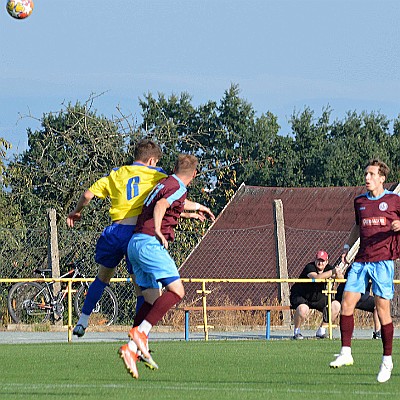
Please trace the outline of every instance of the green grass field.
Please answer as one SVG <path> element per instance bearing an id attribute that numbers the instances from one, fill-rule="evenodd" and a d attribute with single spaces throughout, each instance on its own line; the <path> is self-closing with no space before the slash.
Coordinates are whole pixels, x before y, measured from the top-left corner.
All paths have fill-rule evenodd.
<path id="1" fill-rule="evenodd" d="M 400 374 L 399 339 L 394 342 L 394 371 L 391 380 L 384 384 L 376 383 L 376 377 L 381 359 L 381 342 L 370 340 L 353 340 L 354 366 L 333 370 L 327 366 L 341 346 L 339 340 L 267 341 L 250 340 L 246 341 L 191 341 L 152 342 L 153 356 L 160 366 L 159 371 L 151 371 L 139 364 L 139 380 L 135 380 L 126 371 L 117 353 L 120 343 L 61 343 L 52 344 L 0 345 L 0 399 L 140 399 L 253 399 L 365 399 L 400 399 Z"/>

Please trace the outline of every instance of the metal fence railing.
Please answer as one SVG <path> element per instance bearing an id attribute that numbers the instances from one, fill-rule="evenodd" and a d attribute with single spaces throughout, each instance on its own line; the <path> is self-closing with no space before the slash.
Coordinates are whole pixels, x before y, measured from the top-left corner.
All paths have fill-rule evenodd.
<path id="1" fill-rule="evenodd" d="M 210 293 L 207 297 L 207 303 L 214 306 L 235 304 L 248 305 L 273 305 L 281 302 L 278 295 L 280 282 L 277 276 L 275 246 L 272 226 L 241 230 L 231 229 L 220 231 L 210 230 L 198 246 L 202 236 L 195 232 L 178 231 L 174 242 L 169 250 L 176 261 L 184 280 L 186 295 L 182 303 L 185 307 L 201 305 L 201 296 L 196 292 L 202 287 L 195 279 L 206 280 Z M 49 261 L 49 232 L 45 229 L 9 229 L 1 228 L 0 233 L 0 307 L 1 324 L 5 326 L 11 323 L 7 308 L 7 296 L 14 279 L 38 278 L 31 273 L 37 268 L 47 268 Z M 286 226 L 286 246 L 292 250 L 288 254 L 287 265 L 289 286 L 299 275 L 306 258 L 308 262 L 313 259 L 316 247 L 323 247 L 329 252 L 332 260 L 338 258 L 343 243 L 348 233 L 307 230 L 296 231 Z M 98 267 L 94 260 L 95 244 L 100 233 L 93 231 L 82 231 L 58 227 L 57 239 L 61 274 L 66 271 L 70 262 L 85 258 L 84 275 L 88 278 L 95 278 Z M 118 316 L 114 324 L 119 325 L 129 325 L 133 322 L 136 299 L 132 284 L 128 282 L 125 264 L 121 263 L 111 284 L 111 288 L 118 299 Z M 217 326 L 258 325 L 263 324 L 264 317 L 263 313 L 244 313 L 240 312 L 227 315 L 217 312 L 210 312 L 210 324 Z M 181 312 L 171 311 L 165 317 L 161 324 L 176 327 L 183 327 L 184 317 Z M 396 292 L 392 304 L 392 314 L 396 324 L 400 316 L 400 293 Z M 369 313 L 362 312 L 355 322 L 359 326 L 372 326 L 372 319 Z M 318 312 L 307 323 L 313 326 L 321 320 Z M 395 280 L 400 278 L 400 262 L 396 261 Z M 195 323 L 202 324 L 201 315 L 193 317 Z M 282 326 L 282 321 L 278 318 L 271 323 Z M 260 279 L 264 281 L 255 283 L 252 279 Z M 234 279 L 245 280 L 245 284 Z"/>
<path id="2" fill-rule="evenodd" d="M 327 282 L 327 296 L 331 297 L 335 292 L 335 283 L 345 282 L 345 280 L 333 280 L 329 279 L 325 280 L 321 279 L 193 279 L 181 278 L 186 283 L 193 283 L 198 284 L 200 296 L 202 301 L 202 307 L 203 311 L 200 315 L 201 326 L 204 332 L 207 341 L 209 329 L 214 327 L 208 316 L 213 311 L 207 311 L 207 300 L 206 298 L 208 293 L 207 286 L 213 283 L 234 284 L 240 284 L 244 285 L 253 284 L 278 284 L 284 282 Z M 93 280 L 93 278 L 88 278 L 84 279 L 80 278 L 46 279 L 22 278 L 18 279 L 14 278 L 9 279 L 0 279 L 0 284 L 9 284 L 13 285 L 20 282 L 35 282 L 41 284 L 48 282 L 59 282 L 65 284 L 64 289 L 66 293 L 66 305 L 64 317 L 68 330 L 68 341 L 72 341 L 72 330 L 77 316 L 73 314 L 73 302 L 74 294 L 73 283 L 88 282 Z M 115 278 L 111 281 L 116 285 L 130 283 L 129 279 Z M 273 326 L 282 325 L 282 319 L 274 320 L 271 321 Z M 330 319 L 329 326 L 329 333 L 331 339 L 332 337 L 333 322 Z M 182 307 L 169 311 L 172 313 L 179 313 L 182 315 L 181 311 Z M 328 300 L 328 312 L 331 316 L 331 302 Z M 254 313 L 251 318 L 250 325 L 255 325 Z M 184 322 L 180 320 L 179 327 L 181 331 L 184 327 Z M 400 280 L 395 280 L 394 284 L 400 284 Z M 240 321 L 243 322 L 243 316 L 241 316 Z M 261 326 L 264 322 L 257 324 Z M 223 310 L 219 311 L 220 316 Z M 264 315 L 260 311 L 259 314 Z M 199 323 L 195 321 L 194 324 Z"/>

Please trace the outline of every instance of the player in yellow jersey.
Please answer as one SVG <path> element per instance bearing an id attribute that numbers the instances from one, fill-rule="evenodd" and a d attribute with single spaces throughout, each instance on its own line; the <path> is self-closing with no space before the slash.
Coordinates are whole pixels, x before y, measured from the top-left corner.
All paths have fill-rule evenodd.
<path id="1" fill-rule="evenodd" d="M 162 156 L 161 148 L 153 141 L 145 139 L 137 143 L 134 154 L 135 160 L 133 164 L 113 169 L 108 176 L 101 178 L 82 194 L 75 208 L 67 217 L 67 225 L 72 228 L 75 222 L 81 220 L 81 211 L 95 196 L 102 199 L 109 197 L 111 201 L 110 214 L 112 224 L 105 228 L 96 244 L 95 261 L 100 264 L 97 276 L 90 286 L 83 306 L 81 315 L 73 331 L 74 336 L 82 337 L 89 323 L 89 317 L 96 304 L 100 299 L 106 286 L 108 286 L 117 266 L 124 257 L 126 259 L 127 269 L 133 280 L 137 297 L 137 310 L 144 301 L 139 288 L 135 283 L 132 266 L 127 256 L 127 247 L 130 239 L 135 229 L 137 218 L 142 210 L 143 203 L 149 193 L 158 182 L 167 176 L 162 169 L 155 166 Z"/>

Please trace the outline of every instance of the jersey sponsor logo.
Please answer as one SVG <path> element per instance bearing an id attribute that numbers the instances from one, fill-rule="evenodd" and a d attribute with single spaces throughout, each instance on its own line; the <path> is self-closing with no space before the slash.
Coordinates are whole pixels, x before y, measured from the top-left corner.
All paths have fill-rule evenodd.
<path id="1" fill-rule="evenodd" d="M 385 202 L 381 202 L 379 205 L 379 210 L 382 211 L 386 211 L 388 208 L 388 204 Z"/>
<path id="2" fill-rule="evenodd" d="M 362 225 L 363 227 L 376 226 L 386 226 L 387 221 L 386 218 L 387 217 L 373 217 L 369 218 L 363 218 L 362 221 Z"/>

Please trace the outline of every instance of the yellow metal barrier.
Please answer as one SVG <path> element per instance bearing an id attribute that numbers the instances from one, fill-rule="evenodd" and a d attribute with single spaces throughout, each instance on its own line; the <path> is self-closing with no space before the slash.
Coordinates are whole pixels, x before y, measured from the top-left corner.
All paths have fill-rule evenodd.
<path id="1" fill-rule="evenodd" d="M 189 282 L 193 283 L 197 282 L 202 284 L 202 290 L 198 290 L 197 293 L 202 294 L 203 316 L 203 325 L 198 328 L 204 328 L 205 338 L 206 342 L 208 339 L 208 330 L 213 328 L 213 326 L 207 324 L 207 319 L 206 296 L 210 291 L 206 290 L 205 283 L 277 283 L 290 282 L 294 283 L 299 282 L 303 283 L 318 282 L 327 282 L 327 290 L 323 291 L 328 297 L 328 320 L 329 318 L 328 326 L 329 338 L 333 340 L 333 325 L 331 319 L 332 312 L 331 309 L 331 295 L 337 292 L 333 288 L 333 284 L 336 283 L 346 282 L 346 279 L 316 279 L 312 278 L 302 279 L 297 278 L 285 279 L 270 279 L 254 278 L 244 279 L 234 278 L 230 279 L 220 278 L 211 279 L 189 278 L 180 278 L 184 282 Z"/>
<path id="2" fill-rule="evenodd" d="M 60 282 L 67 283 L 67 296 L 68 318 L 68 342 L 72 342 L 72 332 L 73 328 L 72 323 L 72 309 L 73 311 L 72 302 L 72 294 L 74 291 L 72 288 L 72 283 L 77 282 L 91 282 L 96 278 L 32 278 L 1 278 L 0 283 L 7 283 L 30 282 L 37 282 L 41 283 L 48 282 Z M 130 282 L 133 280 L 129 277 L 127 278 L 115 278 L 111 279 L 111 282 Z"/>
<path id="3" fill-rule="evenodd" d="M 330 279 L 264 279 L 260 278 L 244 279 L 225 279 L 215 278 L 217 279 L 185 278 L 181 278 L 182 282 L 198 283 L 202 283 L 202 289 L 196 292 L 202 294 L 203 318 L 205 324 L 200 327 L 204 328 L 205 335 L 205 339 L 208 340 L 208 329 L 214 327 L 207 325 L 207 309 L 206 296 L 211 292 L 206 289 L 206 283 L 280 283 L 287 282 L 291 283 L 300 282 L 327 282 L 327 290 L 323 292 L 328 296 L 329 336 L 331 340 L 332 338 L 331 305 L 331 294 L 337 293 L 333 289 L 333 284 L 336 283 L 346 282 L 346 279 L 338 279 L 334 280 Z M 34 282 L 63 282 L 68 284 L 68 294 L 67 298 L 68 306 L 68 342 L 72 342 L 72 287 L 72 283 L 77 282 L 91 282 L 95 278 L 11 278 L 1 278 L 0 283 Z M 130 277 L 126 278 L 115 278 L 111 279 L 111 282 L 130 282 L 132 281 Z M 394 284 L 400 284 L 400 280 L 393 280 Z"/>
<path id="4" fill-rule="evenodd" d="M 72 283 L 70 280 L 68 283 L 68 342 L 71 342 L 72 340 Z"/>
<path id="5" fill-rule="evenodd" d="M 327 289 L 322 291 L 322 293 L 326 294 L 326 296 L 328 296 L 328 327 L 329 337 L 331 341 L 333 338 L 333 329 L 334 325 L 332 323 L 332 295 L 336 293 L 336 290 L 333 290 L 333 285 L 334 281 L 330 279 L 327 284 Z"/>

